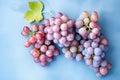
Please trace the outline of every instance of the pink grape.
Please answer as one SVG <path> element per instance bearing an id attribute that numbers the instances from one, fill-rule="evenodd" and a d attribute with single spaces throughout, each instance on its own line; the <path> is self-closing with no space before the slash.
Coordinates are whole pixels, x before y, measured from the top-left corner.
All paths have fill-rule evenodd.
<path id="1" fill-rule="evenodd" d="M 60 54 L 59 50 L 56 49 L 54 52 L 54 56 L 58 56 Z"/>
<path id="2" fill-rule="evenodd" d="M 85 49 L 86 48 L 90 47 L 90 42 L 89 41 L 85 41 L 84 44 Z"/>
<path id="3" fill-rule="evenodd" d="M 96 28 L 97 26 L 98 25 L 94 22 L 90 22 L 89 26 L 91 27 L 89 28 Z"/>
<path id="4" fill-rule="evenodd" d="M 90 21 L 89 18 L 85 18 L 84 21 L 85 26 L 86 25 L 89 24 Z"/>
<path id="5" fill-rule="evenodd" d="M 66 31 L 61 31 L 61 35 L 63 36 L 67 36 L 68 32 L 65 30 Z"/>
<path id="6" fill-rule="evenodd" d="M 36 58 L 40 56 L 40 54 L 39 50 L 36 50 L 32 52 L 32 56 L 35 58 Z"/>
<path id="7" fill-rule="evenodd" d="M 90 39 L 95 39 L 97 37 L 96 34 L 92 33 L 90 33 L 89 36 Z"/>
<path id="8" fill-rule="evenodd" d="M 49 45 L 48 49 L 54 51 L 55 51 L 55 46 L 53 45 Z"/>
<path id="9" fill-rule="evenodd" d="M 31 32 L 30 31 L 30 28 L 28 26 L 24 26 L 23 31 L 27 33 Z"/>
<path id="10" fill-rule="evenodd" d="M 31 36 L 29 39 L 29 40 L 33 45 L 37 40 L 35 36 Z"/>
<path id="11" fill-rule="evenodd" d="M 82 21 L 85 17 L 86 18 L 89 17 L 89 13 L 87 11 L 83 11 L 79 17 Z"/>
<path id="12" fill-rule="evenodd" d="M 77 20 L 75 23 L 76 28 L 81 28 L 83 25 L 83 21 L 81 20 Z"/>
<path id="13" fill-rule="evenodd" d="M 53 35 L 51 34 L 47 34 L 46 37 L 48 40 L 53 40 Z"/>
<path id="14" fill-rule="evenodd" d="M 66 47 L 70 46 L 71 43 L 68 41 L 67 40 L 64 44 L 65 48 Z"/>
<path id="15" fill-rule="evenodd" d="M 100 38 L 98 37 L 92 41 L 95 41 L 93 42 L 99 43 L 100 42 Z"/>
<path id="16" fill-rule="evenodd" d="M 44 37 L 44 33 L 40 32 L 36 34 L 36 38 L 40 40 Z"/>
<path id="17" fill-rule="evenodd" d="M 66 37 L 61 37 L 59 40 L 60 45 L 61 44 L 64 44 L 66 41 Z"/>
<path id="18" fill-rule="evenodd" d="M 73 57 L 72 53 L 69 51 L 68 50 L 65 54 L 65 57 L 69 59 L 72 59 Z"/>
<path id="19" fill-rule="evenodd" d="M 37 40 L 38 45 L 39 44 L 43 44 L 45 40 L 44 39 L 43 37 L 41 40 Z"/>
<path id="20" fill-rule="evenodd" d="M 100 73 L 103 75 L 107 75 L 108 74 L 108 70 L 107 67 L 100 67 Z"/>
<path id="21" fill-rule="evenodd" d="M 47 49 L 46 54 L 48 57 L 52 57 L 53 55 L 53 54 L 52 50 L 48 50 Z"/>
<path id="22" fill-rule="evenodd" d="M 47 40 L 45 40 L 45 44 L 47 45 L 50 45 L 51 43 L 51 41 Z"/>
<path id="23" fill-rule="evenodd" d="M 44 22 L 45 26 L 49 26 L 50 25 L 50 21 L 47 19 L 45 19 Z"/>
<path id="24" fill-rule="evenodd" d="M 91 46 L 94 48 L 97 48 L 99 44 L 96 42 L 92 42 Z"/>
<path id="25" fill-rule="evenodd" d="M 82 54 L 77 54 L 76 57 L 76 61 L 81 61 L 83 58 Z"/>
<path id="26" fill-rule="evenodd" d="M 56 18 L 54 17 L 51 17 L 49 20 L 51 25 L 51 22 L 54 22 Z"/>
<path id="27" fill-rule="evenodd" d="M 62 22 L 65 23 L 69 20 L 68 17 L 63 15 L 62 17 L 61 15 Z"/>
<path id="28" fill-rule="evenodd" d="M 36 44 L 35 42 L 34 47 L 38 49 L 39 48 L 41 47 L 41 44 L 37 43 Z"/>
<path id="29" fill-rule="evenodd" d="M 24 31 L 22 31 L 21 34 L 23 36 L 27 36 L 29 34 Z"/>
<path id="30" fill-rule="evenodd" d="M 47 57 L 47 61 L 50 62 L 54 61 L 53 60 L 53 57 Z"/>
<path id="31" fill-rule="evenodd" d="M 45 26 L 46 25 L 43 24 L 39 25 L 39 31 L 44 31 Z"/>
<path id="32" fill-rule="evenodd" d="M 39 63 L 40 61 L 38 57 L 36 58 L 34 58 L 34 62 Z"/>
<path id="33" fill-rule="evenodd" d="M 30 41 L 26 40 L 24 43 L 25 48 L 26 47 L 30 47 L 31 45 Z"/>
<path id="34" fill-rule="evenodd" d="M 34 24 L 32 27 L 33 32 L 34 31 L 38 31 L 39 29 L 39 25 L 38 24 Z"/>
<path id="35" fill-rule="evenodd" d="M 73 40 L 71 44 L 71 46 L 75 46 L 79 43 L 75 40 Z"/>
<path id="36" fill-rule="evenodd" d="M 98 21 L 98 13 L 95 11 L 94 11 L 91 16 L 90 19 L 91 17 L 91 21 L 96 22 Z"/>
<path id="37" fill-rule="evenodd" d="M 68 41 L 72 41 L 74 39 L 74 35 L 71 33 L 72 34 L 68 34 L 67 39 Z"/>
<path id="38" fill-rule="evenodd" d="M 66 23 L 62 23 L 64 24 L 61 24 L 60 28 L 62 29 L 60 30 L 67 30 L 68 28 L 67 24 Z"/>
<path id="39" fill-rule="evenodd" d="M 53 37 L 56 39 L 60 39 L 61 38 L 61 34 L 59 32 L 55 32 L 54 34 L 53 32 Z"/>
<path id="40" fill-rule="evenodd" d="M 48 33 L 51 34 L 53 33 L 53 29 L 50 27 L 48 27 L 47 30 Z"/>
<path id="41" fill-rule="evenodd" d="M 85 62 L 87 63 L 85 64 L 89 66 L 92 65 L 92 60 L 90 59 L 87 59 Z"/>
<path id="42" fill-rule="evenodd" d="M 74 21 L 72 20 L 70 20 L 67 22 L 68 28 L 72 28 L 74 25 Z"/>
<path id="43" fill-rule="evenodd" d="M 47 58 L 45 54 L 41 54 L 39 58 L 41 62 L 45 62 Z"/>
<path id="44" fill-rule="evenodd" d="M 94 28 L 93 27 L 92 32 L 97 35 L 98 33 L 99 35 L 99 29 L 98 28 Z"/>
<path id="45" fill-rule="evenodd" d="M 76 53 L 77 51 L 77 47 L 76 46 L 72 46 L 71 45 L 70 50 L 72 53 Z"/>
<path id="46" fill-rule="evenodd" d="M 42 52 L 46 52 L 47 50 L 47 46 L 46 45 L 42 45 L 40 48 L 41 53 Z"/>
<path id="47" fill-rule="evenodd" d="M 104 38 L 101 40 L 101 44 L 106 45 L 108 44 L 108 40 Z"/>
<path id="48" fill-rule="evenodd" d="M 87 31 L 85 27 L 81 27 L 83 28 L 80 28 L 78 32 L 81 36 L 86 37 L 88 35 Z"/>
<path id="49" fill-rule="evenodd" d="M 60 18 L 56 18 L 54 23 L 57 25 L 61 25 L 62 24 L 62 20 Z"/>
<path id="50" fill-rule="evenodd" d="M 54 25 L 52 29 L 53 29 L 54 32 L 59 32 L 60 28 L 58 25 Z"/>

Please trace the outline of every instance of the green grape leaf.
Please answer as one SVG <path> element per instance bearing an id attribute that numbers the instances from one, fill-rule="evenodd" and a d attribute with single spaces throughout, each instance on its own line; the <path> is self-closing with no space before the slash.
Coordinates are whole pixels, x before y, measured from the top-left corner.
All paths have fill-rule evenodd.
<path id="1" fill-rule="evenodd" d="M 38 22 L 42 20 L 43 18 L 43 13 L 42 15 L 43 8 L 44 6 L 42 2 L 38 1 L 39 2 L 29 2 L 29 7 L 31 10 L 26 11 L 25 15 L 24 16 L 24 17 L 27 21 L 31 23 L 31 22 L 35 21 Z"/>

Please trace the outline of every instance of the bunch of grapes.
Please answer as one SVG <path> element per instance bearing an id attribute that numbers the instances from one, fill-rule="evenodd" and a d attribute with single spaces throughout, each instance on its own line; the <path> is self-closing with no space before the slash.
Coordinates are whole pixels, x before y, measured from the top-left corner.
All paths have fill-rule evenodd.
<path id="1" fill-rule="evenodd" d="M 46 38 L 46 39 L 51 40 L 55 43 L 58 44 L 59 47 L 63 47 L 66 46 L 66 47 L 70 46 L 71 43 L 74 39 L 73 29 L 74 25 L 74 21 L 70 19 L 66 16 L 61 13 L 59 13 L 55 16 L 57 17 L 52 17 L 49 19 L 45 19 L 44 22 L 45 26 L 48 26 L 45 28 Z"/>
<path id="2" fill-rule="evenodd" d="M 112 65 L 105 59 L 105 52 L 107 51 L 108 47 L 108 40 L 104 37 L 100 31 L 100 27 L 97 23 L 98 19 L 98 14 L 95 10 L 91 15 L 90 17 L 90 14 L 86 11 L 84 11 L 76 21 L 75 23 L 76 27 L 76 31 L 81 37 L 80 43 L 79 46 L 81 46 L 81 50 L 82 54 L 84 57 L 85 63 L 95 71 L 97 76 L 99 77 L 103 75 L 107 75 L 108 73 L 108 69 L 110 69 Z"/>
<path id="3" fill-rule="evenodd" d="M 27 26 L 24 27 L 22 33 L 20 33 L 24 36 L 28 36 L 29 37 L 28 40 L 25 41 L 24 46 L 27 47 L 33 46 L 33 47 L 30 52 L 33 57 L 34 57 L 34 61 L 38 63 L 42 63 L 40 64 L 45 67 L 48 62 L 52 62 L 54 58 L 54 56 L 56 56 L 60 54 L 59 50 L 56 48 L 54 44 L 57 44 L 62 50 L 66 58 L 71 59 L 75 58 L 77 62 L 78 61 L 85 60 L 86 65 L 93 69 L 96 73 L 97 76 L 100 77 L 108 74 L 108 68 L 109 70 L 112 66 L 112 64 L 105 59 L 105 52 L 107 51 L 108 47 L 108 41 L 103 35 L 100 31 L 101 28 L 100 27 L 97 23 L 98 19 L 98 14 L 95 10 L 91 15 L 86 11 L 84 11 L 79 17 L 76 21 L 74 21 L 61 13 L 59 13 L 55 16 L 57 17 L 52 17 L 49 19 L 45 19 L 43 23 L 39 25 L 35 24 L 32 26 L 32 30 Z"/>
<path id="4" fill-rule="evenodd" d="M 33 46 L 30 52 L 33 57 L 35 62 L 38 63 L 40 63 L 42 67 L 47 66 L 45 65 L 49 62 L 52 62 L 54 58 L 54 56 L 58 56 L 60 53 L 59 51 L 53 44 L 50 40 L 46 39 L 46 35 L 44 31 L 45 25 L 43 24 L 39 25 L 35 24 L 32 26 L 32 30 L 29 30 L 31 29 L 27 26 L 24 27 L 22 33 L 20 33 L 24 36 L 28 36 L 28 39 L 25 41 L 24 46 L 27 47 Z"/>
<path id="5" fill-rule="evenodd" d="M 71 43 L 70 46 L 66 47 L 64 47 L 62 48 L 62 52 L 63 52 L 66 58 L 71 59 L 75 58 L 77 62 L 78 61 L 81 61 L 84 57 L 82 53 L 83 47 L 84 46 L 80 45 L 80 40 L 81 42 L 82 38 L 78 33 L 74 33 L 74 39 Z"/>

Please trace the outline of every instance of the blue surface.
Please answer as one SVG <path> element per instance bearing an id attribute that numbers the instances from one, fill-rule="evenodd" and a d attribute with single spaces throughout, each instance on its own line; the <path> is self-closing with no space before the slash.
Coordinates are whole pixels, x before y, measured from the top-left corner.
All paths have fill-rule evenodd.
<path id="1" fill-rule="evenodd" d="M 99 22 L 102 28 L 102 31 L 105 36 L 109 39 L 109 50 L 106 54 L 107 59 L 112 62 L 113 66 L 113 67 L 110 71 L 109 75 L 106 76 L 101 78 L 96 78 L 95 73 L 82 62 L 77 62 L 73 60 L 69 60 L 67 59 L 62 55 L 57 57 L 54 62 L 49 65 L 45 68 L 43 68 L 38 64 L 34 63 L 33 59 L 32 58 L 29 54 L 29 50 L 22 46 L 25 39 L 20 34 L 22 29 L 24 25 L 29 25 L 25 19 L 24 20 L 23 16 L 25 12 L 28 8 L 27 4 L 29 0 L 0 0 L 0 80 L 120 80 L 120 8 L 119 10 L 120 4 L 120 0 L 47 0 L 47 3 L 43 0 L 44 4 L 45 2 L 46 9 L 49 8 L 53 10 L 54 12 L 58 12 L 60 11 L 67 15 L 71 18 L 76 19 L 82 11 L 87 10 L 90 12 L 94 11 L 94 10 L 98 11 L 98 12 L 100 16 Z M 49 2 L 49 7 L 48 5 Z"/>

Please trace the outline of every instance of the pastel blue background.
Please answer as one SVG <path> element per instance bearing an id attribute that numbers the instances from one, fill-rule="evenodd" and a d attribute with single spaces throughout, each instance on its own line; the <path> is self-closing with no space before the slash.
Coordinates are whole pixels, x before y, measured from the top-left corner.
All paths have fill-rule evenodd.
<path id="1" fill-rule="evenodd" d="M 25 41 L 25 38 L 20 35 L 22 29 L 24 25 L 29 25 L 27 21 L 23 18 L 25 11 L 29 9 L 28 8 L 27 3 L 32 0 L 0 0 L 0 80 L 120 80 L 120 7 L 120 0 L 47 0 L 47 2 L 43 0 L 42 0 L 45 4 L 45 9 L 47 10 L 48 8 L 55 12 L 59 12 L 60 11 L 67 15 L 71 18 L 76 19 L 82 11 L 86 10 L 90 12 L 94 11 L 94 10 L 98 11 L 100 17 L 99 22 L 100 26 L 101 24 L 103 34 L 109 39 L 109 50 L 106 54 L 107 59 L 113 64 L 113 68 L 110 71 L 109 75 L 105 76 L 106 77 L 98 78 L 96 77 L 94 72 L 83 63 L 85 62 L 77 62 L 74 60 L 69 60 L 64 57 L 64 55 L 59 55 L 61 56 L 56 57 L 55 61 L 47 66 L 48 67 L 43 68 L 38 64 L 34 63 L 33 59 L 29 54 L 29 49 L 28 49 L 23 46 L 23 42 Z"/>

